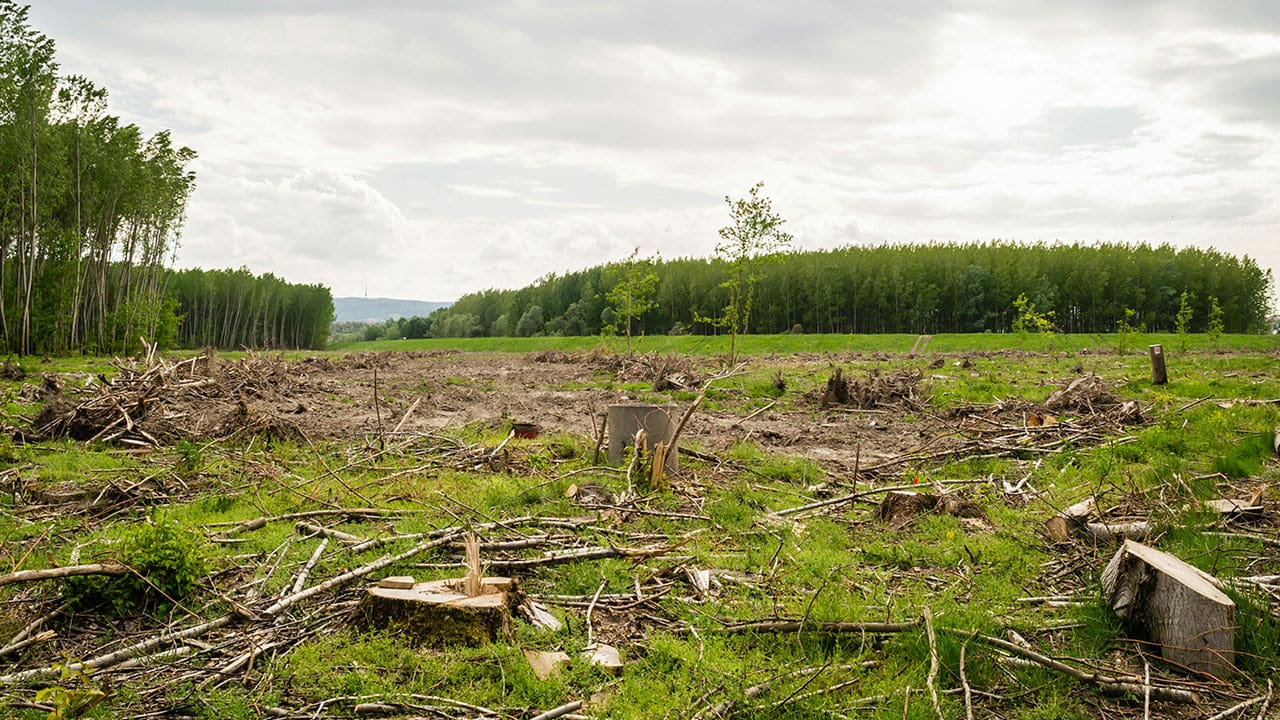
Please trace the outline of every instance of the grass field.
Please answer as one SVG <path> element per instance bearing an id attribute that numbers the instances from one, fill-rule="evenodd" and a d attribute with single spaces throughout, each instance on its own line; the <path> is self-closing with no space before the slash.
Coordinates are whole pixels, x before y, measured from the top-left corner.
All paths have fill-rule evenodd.
<path id="1" fill-rule="evenodd" d="M 1167 351 L 1261 350 L 1280 348 L 1280 335 L 1223 335 L 1215 340 L 1207 335 L 1141 334 L 1123 338 L 1114 334 L 1030 334 L 1022 336 L 1011 334 L 939 334 L 928 337 L 919 353 L 950 353 L 1007 351 L 1054 352 L 1145 352 L 1149 344 L 1162 344 Z M 625 351 L 626 338 L 589 336 L 585 337 L 541 337 L 445 338 L 370 341 L 335 345 L 331 349 L 339 352 L 458 349 L 471 352 L 529 352 L 546 349 L 574 351 L 602 348 L 616 352 Z M 920 336 L 901 334 L 864 335 L 785 335 L 747 335 L 739 338 L 741 351 L 744 355 L 811 353 L 909 353 Z M 729 337 L 684 335 L 633 338 L 634 351 L 640 353 L 654 352 L 714 355 L 728 353 Z"/>
<path id="2" fill-rule="evenodd" d="M 1280 575 L 1276 429 L 1280 422 L 1280 340 L 1273 336 L 1139 336 L 1120 354 L 1112 336 L 860 336 L 781 335 L 743 338 L 746 367 L 709 385 L 678 474 L 654 484 L 642 467 L 601 467 L 590 434 L 563 429 L 531 440 L 509 437 L 509 417 L 453 423 L 436 430 L 315 440 L 247 434 L 133 448 L 65 440 L 0 442 L 8 491 L 0 497 L 0 572 L 125 561 L 130 574 L 0 584 L 0 704 L 14 717 L 135 717 L 150 713 L 202 718 L 305 717 L 530 717 L 575 701 L 584 703 L 562 717 L 921 718 L 966 717 L 1043 718 L 1204 717 L 1265 694 L 1280 677 L 1280 635 L 1273 586 L 1242 581 L 1230 591 L 1237 603 L 1237 674 L 1207 682 L 1164 663 L 1104 606 L 1097 579 L 1117 543 L 1081 538 L 1054 544 L 1041 526 L 1057 509 L 1091 496 L 1109 520 L 1150 522 L 1149 542 L 1222 579 Z M 351 618 L 368 582 L 387 575 L 459 576 L 460 548 L 445 543 L 326 589 L 322 585 L 454 529 L 476 529 L 493 572 L 513 575 L 566 626 L 542 631 L 517 618 L 510 637 L 476 647 L 412 647 L 396 633 L 362 630 Z M 687 408 L 697 389 L 659 391 L 625 375 L 627 362 L 596 365 L 555 367 L 531 364 L 523 354 L 549 349 L 617 354 L 618 338 L 482 338 L 361 343 L 320 355 L 335 365 L 349 352 L 463 350 L 441 379 L 399 396 L 387 423 L 432 409 L 511 392 L 575 407 L 593 393 L 622 393 Z M 1139 403 L 1143 420 L 1128 423 L 1074 409 L 1059 413 L 1061 443 L 1027 424 L 1054 390 L 1083 373 L 1095 373 L 1117 399 Z M 923 404 L 858 410 L 816 404 L 835 366 L 854 378 L 918 372 Z M 39 373 L 62 374 L 69 385 L 112 369 L 106 358 L 24 362 L 29 378 L 1 383 L 11 438 L 37 412 Z M 1016 641 L 1081 671 L 1141 679 L 1148 671 L 1156 688 L 1196 690 L 1200 707 L 1102 687 L 1027 660 L 989 640 Z M 982 512 L 977 518 L 930 511 L 897 526 L 878 511 L 887 487 L 963 497 Z M 151 645 L 137 664 L 112 664 L 90 673 L 64 669 L 174 628 L 189 628 L 226 616 L 229 626 Z M 704 377 L 715 372 L 727 338 L 640 338 L 638 352 L 689 355 Z M 1260 517 L 1232 520 L 1211 514 L 1203 501 L 1255 494 L 1267 508 Z M 592 640 L 618 646 L 626 665 L 618 675 L 603 671 L 580 656 Z M 563 651 L 572 659 L 558 675 L 540 680 L 524 651 Z M 1167 386 L 1151 385 L 1145 347 L 1164 343 L 1171 368 Z M 289 353 L 290 371 L 337 395 L 321 364 Z M 379 544 L 371 547 L 301 529 L 299 519 Z M 267 611 L 299 587 L 321 589 L 276 614 Z M 801 513 L 799 505 L 850 497 Z"/>

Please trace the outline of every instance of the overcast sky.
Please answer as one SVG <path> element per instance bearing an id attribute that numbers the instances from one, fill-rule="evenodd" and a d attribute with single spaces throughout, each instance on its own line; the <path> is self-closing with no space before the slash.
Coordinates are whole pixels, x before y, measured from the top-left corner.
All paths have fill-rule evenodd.
<path id="1" fill-rule="evenodd" d="M 63 72 L 83 74 L 110 90 L 112 112 L 150 132 L 166 128 L 199 153 L 197 182 L 177 264 L 184 267 L 239 267 L 332 287 L 334 294 L 445 300 L 488 287 L 522 287 L 541 276 L 624 258 L 634 248 L 668 257 L 710 255 L 727 216 L 723 199 L 762 181 L 801 249 L 906 242 L 990 240 L 1173 243 L 1246 254 L 1280 274 L 1280 3 L 1275 0 L 1186 2 L 1123 0 L 933 2 L 927 0 L 744 2 L 642 1 L 212 0 L 31 0 L 31 23 L 56 40 Z"/>

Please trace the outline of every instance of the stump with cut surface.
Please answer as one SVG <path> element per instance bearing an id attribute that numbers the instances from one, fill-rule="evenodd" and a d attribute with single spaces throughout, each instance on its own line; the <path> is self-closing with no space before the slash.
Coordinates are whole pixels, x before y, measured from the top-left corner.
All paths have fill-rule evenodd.
<path id="1" fill-rule="evenodd" d="M 1158 644 L 1163 659 L 1198 672 L 1226 678 L 1232 668 L 1234 649 L 1234 602 L 1220 590 L 1216 579 L 1172 555 L 1131 540 L 1127 540 L 1103 571 L 1102 582 L 1106 598 L 1114 611 L 1135 630 Z"/>
<path id="2" fill-rule="evenodd" d="M 465 594 L 462 579 L 450 579 L 417 583 L 408 588 L 374 586 L 369 588 L 356 613 L 356 624 L 365 629 L 385 630 L 398 635 L 408 644 L 416 646 L 475 645 L 512 637 L 512 610 L 520 603 L 522 596 L 514 579 L 502 577 L 484 577 L 478 593 L 472 596 Z"/>
<path id="3" fill-rule="evenodd" d="M 666 449 L 663 465 L 665 472 L 675 472 L 678 468 L 678 454 L 675 448 L 670 447 L 676 428 L 668 408 L 646 404 L 615 404 L 608 407 L 607 421 L 609 441 L 608 450 L 609 462 L 616 465 L 623 461 L 625 447 L 634 446 L 638 434 L 643 431 L 643 451 L 653 453 L 657 444 L 662 443 Z"/>

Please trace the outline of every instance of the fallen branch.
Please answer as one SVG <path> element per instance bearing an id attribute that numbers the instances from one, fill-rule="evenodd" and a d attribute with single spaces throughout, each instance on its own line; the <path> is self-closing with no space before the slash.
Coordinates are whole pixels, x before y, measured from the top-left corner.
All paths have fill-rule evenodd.
<path id="1" fill-rule="evenodd" d="M 573 712 L 581 708 L 584 703 L 581 701 L 573 701 L 542 713 L 529 720 L 552 720 Z"/>
<path id="2" fill-rule="evenodd" d="M 966 639 L 971 638 L 1066 675 L 1078 681 L 1096 685 L 1103 693 L 1120 695 L 1128 693 L 1141 694 L 1147 691 L 1140 677 L 1112 676 L 1094 672 L 1086 672 L 1017 644 L 984 634 L 941 627 L 938 631 Z M 757 632 L 794 633 L 798 632 L 888 634 L 910 631 L 921 628 L 921 622 L 891 623 L 865 622 L 819 622 L 784 619 L 772 619 L 726 625 L 721 631 L 730 635 Z M 1199 696 L 1193 691 L 1167 686 L 1150 686 L 1151 697 L 1156 700 L 1192 704 L 1199 703 Z"/>
<path id="3" fill-rule="evenodd" d="M 6 575 L 0 576 L 0 586 L 12 584 L 38 581 L 86 575 L 104 575 L 115 576 L 127 574 L 130 570 L 126 566 L 118 564 L 85 564 L 55 568 L 19 571 Z"/>
<path id="4" fill-rule="evenodd" d="M 932 614 L 930 608 L 926 605 L 923 609 L 923 615 L 930 652 L 930 667 L 927 678 L 927 684 L 930 694 L 932 705 L 939 720 L 945 720 L 940 705 L 937 689 L 937 679 L 940 663 L 936 637 L 932 620 Z"/>

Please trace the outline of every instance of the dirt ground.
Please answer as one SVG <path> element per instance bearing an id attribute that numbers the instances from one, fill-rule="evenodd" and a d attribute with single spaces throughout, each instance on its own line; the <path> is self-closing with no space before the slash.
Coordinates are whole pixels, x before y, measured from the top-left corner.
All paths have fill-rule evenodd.
<path id="1" fill-rule="evenodd" d="M 684 391 L 670 404 L 680 413 L 708 378 L 723 370 L 715 359 L 668 356 L 637 356 L 549 351 L 520 355 L 436 351 L 367 353 L 291 360 L 258 354 L 235 359 L 204 355 L 177 362 L 160 360 L 121 366 L 117 377 L 61 376 L 28 387 L 48 402 L 32 429 L 36 434 L 156 445 L 250 434 L 350 441 L 443 430 L 478 423 L 501 433 L 517 422 L 537 423 L 543 433 L 563 432 L 594 439 L 601 416 L 610 403 L 673 396 L 651 391 L 655 386 Z M 690 417 L 681 444 L 717 453 L 742 440 L 782 454 L 800 455 L 830 471 L 845 472 L 958 451 L 978 438 L 1014 431 L 1028 432 L 1027 424 L 1050 410 L 1019 401 L 943 412 L 912 396 L 924 376 L 917 370 L 846 379 L 832 378 L 830 358 L 755 358 L 745 370 L 813 377 L 819 389 L 801 393 L 791 389 L 774 404 L 743 389 L 741 373 L 717 381 L 715 400 Z M 1072 390 L 1088 396 L 1076 408 L 1069 397 L 1065 409 L 1115 422 L 1117 403 L 1097 378 Z M 1033 428 L 1038 443 L 1080 432 L 1080 426 L 1064 422 L 1061 426 Z M 642 387 L 639 394 L 622 389 Z"/>

